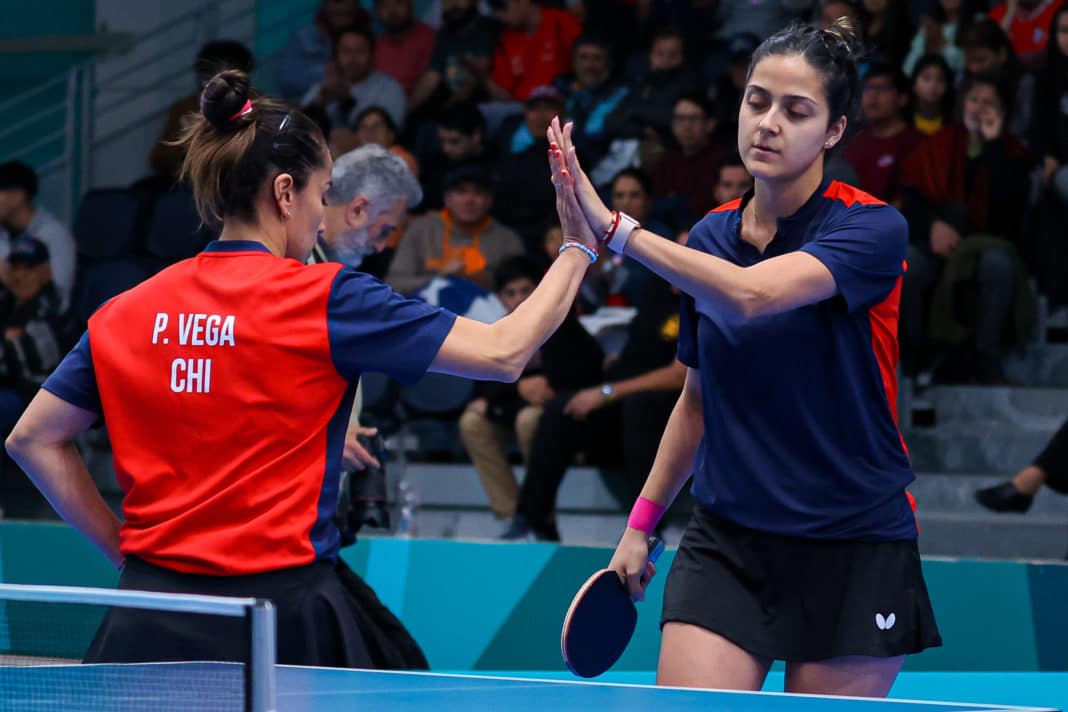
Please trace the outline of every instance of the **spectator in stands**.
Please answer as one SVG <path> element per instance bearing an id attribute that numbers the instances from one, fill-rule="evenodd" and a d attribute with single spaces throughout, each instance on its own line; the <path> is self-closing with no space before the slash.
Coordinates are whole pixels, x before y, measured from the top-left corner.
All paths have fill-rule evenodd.
<path id="1" fill-rule="evenodd" d="M 578 295 L 580 308 L 589 314 L 604 306 L 629 306 L 640 307 L 645 298 L 656 290 L 662 280 L 640 263 L 622 255 L 605 254 L 600 261 L 588 271 Z M 672 234 L 673 230 L 658 219 L 649 217 L 653 201 L 651 180 L 642 170 L 633 168 L 621 171 L 612 181 L 609 192 L 611 208 L 630 215 L 658 234 Z"/>
<path id="2" fill-rule="evenodd" d="M 1023 69 L 1019 63 L 1007 35 L 998 24 L 987 18 L 975 22 L 958 35 L 958 41 L 965 55 L 965 76 L 983 74 L 999 74 L 1003 79 L 1003 85 L 1010 91 L 1009 118 L 1008 131 L 1018 137 L 1025 138 L 1029 131 L 1034 88 L 1034 76 Z"/>
<path id="3" fill-rule="evenodd" d="M 421 172 L 420 177 L 424 192 L 423 209 L 438 210 L 443 206 L 443 188 L 445 176 L 457 167 L 467 164 L 475 164 L 491 175 L 497 159 L 494 145 L 485 141 L 485 122 L 482 114 L 474 102 L 461 102 L 445 108 L 436 116 L 438 147 L 420 159 Z"/>
<path id="4" fill-rule="evenodd" d="M 925 135 L 904 120 L 903 111 L 909 100 L 908 81 L 898 66 L 887 64 L 871 64 L 864 78 L 861 97 L 862 128 L 846 141 L 844 156 L 857 174 L 857 187 L 885 202 L 900 206 L 900 167 L 903 160 Z"/>
<path id="5" fill-rule="evenodd" d="M 757 36 L 749 34 L 741 34 L 730 38 L 727 48 L 728 69 L 715 78 L 708 92 L 718 110 L 717 123 L 717 135 L 726 146 L 736 140 L 739 108 L 752 54 L 761 41 Z"/>
<path id="6" fill-rule="evenodd" d="M 675 358 L 679 327 L 679 292 L 662 280 L 658 280 L 628 327 L 626 342 L 618 358 L 606 366 L 604 383 L 598 386 L 558 392 L 546 402 L 530 450 L 525 479 L 520 489 L 515 516 L 502 537 L 506 539 L 560 540 L 554 516 L 559 486 L 577 453 L 585 453 L 588 462 L 623 467 L 625 499 L 637 495 L 652 465 L 665 426 L 683 385 L 686 369 Z"/>
<path id="7" fill-rule="evenodd" d="M 417 82 L 409 96 L 409 112 L 415 112 L 426 106 L 433 106 L 435 97 L 440 97 L 447 105 L 482 100 L 487 96 L 486 84 L 491 71 L 498 30 L 493 22 L 479 13 L 477 0 L 442 0 L 442 26 L 438 31 L 428 69 Z"/>
<path id="8" fill-rule="evenodd" d="M 71 291 L 74 283 L 76 259 L 76 246 L 70 231 L 49 211 L 34 203 L 38 190 L 38 177 L 32 168 L 18 160 L 0 164 L 0 252 L 0 256 L 10 256 L 11 246 L 15 239 L 24 236 L 33 237 L 45 244 L 48 249 L 52 280 L 60 299 L 60 309 L 65 312 L 70 304 Z M 7 276 L 0 269 L 0 277 L 6 284 Z"/>
<path id="9" fill-rule="evenodd" d="M 417 182 L 391 152 L 378 145 L 366 145 L 338 157 L 334 164 L 331 189 L 327 194 L 323 222 L 323 230 L 314 253 L 320 262 L 337 261 L 352 267 L 360 267 L 364 259 L 386 249 L 391 235 L 405 222 L 407 209 L 418 203 L 421 197 Z"/>
<path id="10" fill-rule="evenodd" d="M 1034 497 L 1044 484 L 1061 495 L 1068 495 L 1068 419 L 1060 427 L 1046 446 L 1030 465 L 1017 472 L 1010 480 L 990 487 L 978 490 L 975 494 L 977 501 L 987 509 L 997 512 L 1025 512 L 1030 509 Z"/>
<path id="11" fill-rule="evenodd" d="M 358 0 L 323 0 L 313 23 L 299 29 L 293 33 L 277 64 L 276 79 L 281 97 L 291 100 L 298 100 L 308 92 L 309 88 L 324 77 L 325 66 L 332 58 L 337 37 L 341 30 L 356 25 L 370 29 L 371 17 L 360 5 Z"/>
<path id="12" fill-rule="evenodd" d="M 379 106 L 385 109 L 398 127 L 403 126 L 406 101 L 403 88 L 391 77 L 373 69 L 374 35 L 363 26 L 351 26 L 339 31 L 334 48 L 333 60 L 326 64 L 321 81 L 308 89 L 302 101 L 305 112 L 319 124 L 327 136 L 332 129 L 351 129 L 359 112 L 371 106 Z"/>
<path id="13" fill-rule="evenodd" d="M 963 32 L 983 11 L 981 0 L 938 0 L 931 7 L 929 12 L 920 18 L 919 28 L 913 39 L 903 66 L 905 72 L 911 74 L 920 58 L 927 54 L 934 53 L 941 54 L 955 73 L 964 68 L 964 54 L 956 42 Z"/>
<path id="14" fill-rule="evenodd" d="M 740 198 L 753 187 L 753 177 L 749 173 L 739 155 L 735 152 L 727 157 L 721 165 L 714 193 L 714 201 L 717 206 L 723 205 Z"/>
<path id="15" fill-rule="evenodd" d="M 1050 36 L 1049 31 L 1051 20 L 1062 4 L 1064 0 L 1005 0 L 991 10 L 990 18 L 999 24 L 1009 37 L 1017 58 L 1026 66 L 1032 69 L 1038 69 L 1045 58 L 1045 52 Z"/>
<path id="16" fill-rule="evenodd" d="M 905 272 L 901 300 L 900 336 L 905 373 L 915 373 L 921 366 L 926 316 L 930 308 L 929 335 L 947 344 L 962 346 L 975 353 L 962 377 L 987 383 L 1002 382 L 1001 358 L 1006 334 L 1026 330 L 1028 288 L 1019 271 L 1014 249 L 1027 200 L 1029 160 L 1023 144 L 1006 131 L 1008 91 L 992 77 L 971 76 L 963 87 L 961 120 L 924 139 L 905 161 L 902 173 L 902 211 L 910 225 L 909 269 Z"/>
<path id="17" fill-rule="evenodd" d="M 182 148 L 174 143 L 187 122 L 189 116 L 199 111 L 199 97 L 204 85 L 217 73 L 226 69 L 237 69 L 249 74 L 254 66 L 254 59 L 250 50 L 244 45 L 236 41 L 222 40 L 207 43 L 199 51 L 193 65 L 196 78 L 195 92 L 174 102 L 168 109 L 163 129 L 150 155 L 150 164 L 154 175 L 163 179 L 168 187 L 174 183 L 184 155 Z"/>
<path id="18" fill-rule="evenodd" d="M 908 52 L 914 31 L 907 4 L 898 0 L 863 0 L 861 10 L 865 44 L 876 59 L 900 67 Z"/>
<path id="19" fill-rule="evenodd" d="M 502 101 L 526 101 L 534 88 L 551 84 L 555 77 L 570 71 L 572 45 L 581 32 L 581 28 L 574 16 L 565 11 L 543 6 L 536 0 L 489 0 L 489 4 L 504 28 L 499 37 L 495 51 L 491 78 L 487 88 L 491 98 Z"/>
<path id="20" fill-rule="evenodd" d="M 783 27 L 807 14 L 814 4 L 814 0 L 774 0 L 756 5 L 750 0 L 719 0 L 720 22 L 719 37 L 727 39 L 739 33 L 748 33 L 762 39 L 769 36 Z"/>
<path id="21" fill-rule="evenodd" d="M 412 0 L 374 0 L 375 16 L 384 30 L 376 40 L 374 51 L 374 66 L 377 71 L 389 75 L 401 85 L 407 95 L 411 94 L 418 80 L 428 68 L 435 41 L 435 32 L 431 27 L 413 17 Z"/>
<path id="22" fill-rule="evenodd" d="M 513 442 L 518 444 L 524 462 L 529 462 L 530 447 L 545 403 L 558 392 L 580 389 L 601 382 L 603 354 L 598 342 L 581 326 L 573 310 L 559 328 L 545 343 L 516 383 L 478 382 L 476 397 L 467 406 L 459 421 L 459 429 L 465 448 L 481 479 L 493 512 L 498 519 L 510 519 L 515 513 L 518 487 L 508 459 L 507 446 Z M 507 313 L 512 313 L 533 291 L 543 273 L 536 262 L 526 256 L 517 256 L 503 261 L 495 270 L 495 290 Z"/>
<path id="23" fill-rule="evenodd" d="M 446 177 L 444 199 L 445 207 L 441 211 L 428 213 L 412 221 L 398 247 L 386 281 L 399 292 L 410 295 L 415 294 L 436 277 L 462 277 L 487 289 L 491 289 L 494 270 L 504 259 L 524 253 L 523 243 L 515 232 L 492 218 L 490 212 L 494 200 L 488 176 L 476 166 L 466 166 L 455 170 Z"/>
<path id="24" fill-rule="evenodd" d="M 685 93 L 674 102 L 671 120 L 671 129 L 676 147 L 669 150 L 652 170 L 653 196 L 658 201 L 669 200 L 677 203 L 682 223 L 691 224 L 715 206 L 714 192 L 720 166 L 729 151 L 715 137 L 717 111 L 703 93 Z"/>
<path id="25" fill-rule="evenodd" d="M 683 34 L 672 28 L 666 28 L 654 34 L 648 56 L 649 72 L 632 85 L 624 101 L 611 113 L 606 122 L 606 130 L 613 138 L 634 139 L 648 138 L 659 142 L 669 140 L 674 103 L 683 93 L 698 88 L 700 80 L 685 63 L 686 48 Z"/>
<path id="26" fill-rule="evenodd" d="M 371 144 L 376 144 L 382 146 L 403 159 L 414 176 L 418 177 L 419 173 L 418 163 L 413 155 L 403 146 L 397 143 L 398 130 L 389 113 L 380 107 L 373 106 L 363 110 L 356 118 L 354 135 L 356 147 Z"/>
<path id="27" fill-rule="evenodd" d="M 536 252 L 540 242 L 546 216 L 551 215 L 556 198 L 551 185 L 542 179 L 546 174 L 545 158 L 548 150 L 547 130 L 553 117 L 563 113 L 564 99 L 560 92 L 551 86 L 540 86 L 531 91 L 525 103 L 523 115 L 510 117 L 501 126 L 497 153 L 499 157 L 493 173 L 493 185 L 495 197 L 494 215 L 498 220 L 519 232 L 531 253 Z"/>
<path id="28" fill-rule="evenodd" d="M 572 51 L 572 75 L 557 78 L 556 84 L 566 99 L 566 114 L 574 123 L 573 140 L 584 161 L 591 165 L 596 164 L 607 152 L 611 139 L 606 130 L 606 119 L 627 93 L 627 88 L 613 78 L 613 47 L 606 39 L 592 35 L 583 35 L 575 41 Z"/>
<path id="29" fill-rule="evenodd" d="M 1065 227 L 1068 223 L 1068 103 L 1065 98 L 1068 94 L 1068 6 L 1061 6 L 1052 19 L 1045 67 L 1037 76 L 1031 132 L 1031 146 L 1034 157 L 1039 161 L 1040 173 L 1039 199 L 1030 217 L 1031 224 L 1025 233 L 1030 237 L 1027 247 L 1029 262 L 1040 292 L 1049 298 L 1051 306 L 1057 307 L 1068 304 L 1068 243 L 1065 239 Z"/>
<path id="30" fill-rule="evenodd" d="M 930 53 L 920 58 L 913 69 L 911 79 L 911 116 L 912 124 L 925 135 L 934 134 L 952 121 L 955 101 L 953 85 L 954 81 L 953 72 L 943 56 L 936 53 Z"/>
<path id="31" fill-rule="evenodd" d="M 77 338 L 73 324 L 63 313 L 60 298 L 52 279 L 48 247 L 39 239 L 23 235 L 12 242 L 5 285 L 0 291 L 0 327 L 2 334 L 0 341 L 0 430 L 6 437 L 35 393 Z"/>

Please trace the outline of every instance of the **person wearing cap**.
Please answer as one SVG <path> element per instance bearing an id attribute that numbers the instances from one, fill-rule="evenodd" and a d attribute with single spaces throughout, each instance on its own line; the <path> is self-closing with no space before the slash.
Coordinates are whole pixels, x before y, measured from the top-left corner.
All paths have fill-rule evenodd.
<path id="1" fill-rule="evenodd" d="M 487 85 L 491 98 L 500 101 L 526 101 L 535 88 L 551 83 L 556 76 L 570 71 L 571 47 L 581 32 L 581 25 L 569 12 L 544 6 L 535 0 L 488 0 L 496 18 L 504 27 L 498 39 L 493 61 L 493 70 Z"/>
<path id="2" fill-rule="evenodd" d="M 7 256 L 15 239 L 24 236 L 33 236 L 47 247 L 51 268 L 51 277 L 60 299 L 60 310 L 64 312 L 68 308 L 73 285 L 76 261 L 76 249 L 74 240 L 70 232 L 54 214 L 34 203 L 38 190 L 38 178 L 33 169 L 20 161 L 10 161 L 0 165 L 0 257 Z M 4 272 L 0 270 L 0 279 Z"/>
<path id="3" fill-rule="evenodd" d="M 498 160 L 493 175 L 495 202 L 494 215 L 498 220 L 519 232 L 529 252 L 536 253 L 543 234 L 546 216 L 551 215 L 555 197 L 552 187 L 539 179 L 545 175 L 544 157 L 549 149 L 546 133 L 554 116 L 563 115 L 565 103 L 563 95 L 550 84 L 533 88 L 525 104 L 523 114 L 510 117 L 501 125 L 498 134 Z"/>
<path id="4" fill-rule="evenodd" d="M 524 253 L 524 246 L 517 233 L 501 224 L 489 215 L 494 199 L 489 178 L 478 166 L 464 166 L 446 176 L 443 209 L 420 217 L 411 222 L 391 264 L 386 280 L 398 292 L 409 295 L 417 293 L 435 277 L 458 277 L 474 282 L 487 290 L 492 288 L 492 276 L 496 268 L 505 258 Z"/>
<path id="5" fill-rule="evenodd" d="M 49 261 L 49 248 L 40 240 L 26 235 L 13 241 L 8 258 L 8 272 L 5 288 L 0 291 L 0 328 L 2 332 L 0 343 L 0 429 L 6 437 L 34 394 L 76 339 L 71 323 L 63 314 L 59 295 L 53 282 Z"/>

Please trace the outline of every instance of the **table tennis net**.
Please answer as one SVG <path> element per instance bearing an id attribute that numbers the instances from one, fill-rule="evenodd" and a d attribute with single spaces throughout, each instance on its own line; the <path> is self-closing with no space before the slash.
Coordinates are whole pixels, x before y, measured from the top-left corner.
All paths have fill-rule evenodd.
<path id="1" fill-rule="evenodd" d="M 0 710 L 11 712 L 54 710 L 148 710 L 155 712 L 192 709 L 225 712 L 250 710 L 257 712 L 275 709 L 274 674 L 275 650 L 274 610 L 269 602 L 249 599 L 68 587 L 0 584 Z M 123 626 L 111 626 L 112 633 L 134 638 L 134 645 L 106 646 L 107 654 L 83 663 L 109 610 L 122 613 Z M 190 644 L 186 634 L 195 627 L 215 632 L 228 643 L 206 659 L 202 645 L 185 652 Z"/>

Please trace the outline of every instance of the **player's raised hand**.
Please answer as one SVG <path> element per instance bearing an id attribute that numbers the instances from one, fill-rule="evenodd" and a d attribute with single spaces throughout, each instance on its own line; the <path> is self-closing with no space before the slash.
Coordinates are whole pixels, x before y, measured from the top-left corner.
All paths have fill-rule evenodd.
<path id="1" fill-rule="evenodd" d="M 612 220 L 612 213 L 599 196 L 596 189 L 580 165 L 572 139 L 573 124 L 571 121 L 562 126 L 557 116 L 550 124 L 550 144 L 556 143 L 561 149 L 567 168 L 572 176 L 575 184 L 575 193 L 583 212 L 593 231 L 598 237 L 602 236 Z"/>
<path id="2" fill-rule="evenodd" d="M 578 241 L 596 251 L 599 247 L 598 237 L 591 228 L 578 201 L 575 189 L 575 181 L 567 165 L 560 144 L 553 140 L 552 126 L 548 132 L 550 146 L 549 151 L 549 159 L 551 171 L 551 180 L 556 193 L 556 206 L 565 241 L 569 240 Z"/>

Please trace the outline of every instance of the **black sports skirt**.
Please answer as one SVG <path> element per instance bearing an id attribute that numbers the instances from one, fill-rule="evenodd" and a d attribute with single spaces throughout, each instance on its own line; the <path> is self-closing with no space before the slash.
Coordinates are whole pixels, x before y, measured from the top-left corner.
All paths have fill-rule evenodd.
<path id="1" fill-rule="evenodd" d="M 276 609 L 277 661 L 281 664 L 374 668 L 346 590 L 332 563 L 323 561 L 300 567 L 242 576 L 212 576 L 181 573 L 154 565 L 133 556 L 127 558 L 119 583 L 119 589 L 271 599 Z M 248 662 L 248 623 L 240 618 L 119 608 L 108 610 L 85 656 L 85 663 L 151 662 L 156 661 L 221 661 Z"/>
<path id="2" fill-rule="evenodd" d="M 916 541 L 849 541 L 808 539 L 772 534 L 741 527 L 714 515 L 697 504 L 667 578 L 661 624 L 681 621 L 713 631 L 754 655 L 785 661 L 810 662 L 845 656 L 895 657 L 942 645 L 926 586 Z"/>

